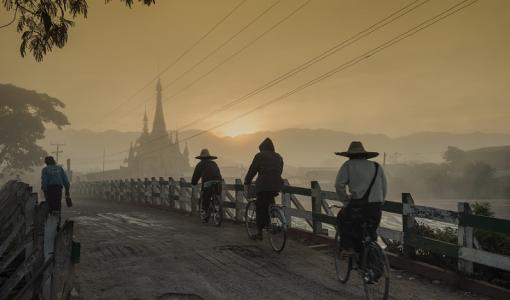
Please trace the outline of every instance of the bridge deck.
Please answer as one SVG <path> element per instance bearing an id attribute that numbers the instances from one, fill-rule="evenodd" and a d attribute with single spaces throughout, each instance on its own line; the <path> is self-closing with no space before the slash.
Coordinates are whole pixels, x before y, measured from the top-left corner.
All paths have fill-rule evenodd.
<path id="1" fill-rule="evenodd" d="M 333 259 L 328 252 L 312 249 L 296 241 L 290 240 L 282 254 L 273 254 L 267 241 L 255 242 L 248 239 L 242 226 L 225 222 L 221 228 L 200 224 L 197 217 L 191 217 L 172 212 L 126 204 L 94 201 L 76 201 L 75 207 L 64 213 L 75 221 L 76 239 L 82 243 L 81 263 L 77 267 L 77 280 L 80 298 L 87 299 L 175 299 L 175 294 L 194 294 L 206 299 L 362 299 L 362 284 L 355 275 L 348 284 L 342 285 L 335 280 Z M 412 275 L 393 270 L 391 292 L 393 299 L 473 299 L 477 297 L 420 279 L 411 279 Z"/>

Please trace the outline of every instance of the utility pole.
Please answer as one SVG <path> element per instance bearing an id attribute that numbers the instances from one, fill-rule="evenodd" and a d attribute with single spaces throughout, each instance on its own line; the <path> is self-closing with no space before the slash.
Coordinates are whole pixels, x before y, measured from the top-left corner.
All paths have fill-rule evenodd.
<path id="1" fill-rule="evenodd" d="M 384 152 L 383 155 L 383 167 L 386 167 L 386 152 Z"/>
<path id="2" fill-rule="evenodd" d="M 55 143 L 54 145 L 53 143 L 50 145 L 56 146 L 56 151 L 52 152 L 52 154 L 55 154 L 56 163 L 58 164 L 59 158 L 59 154 L 64 152 L 61 149 L 60 151 L 60 146 L 65 146 L 65 144 Z"/>

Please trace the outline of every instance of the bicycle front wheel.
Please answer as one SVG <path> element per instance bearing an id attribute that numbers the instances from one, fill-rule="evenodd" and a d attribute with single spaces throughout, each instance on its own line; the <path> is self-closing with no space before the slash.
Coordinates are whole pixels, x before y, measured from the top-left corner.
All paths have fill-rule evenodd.
<path id="1" fill-rule="evenodd" d="M 340 234 L 337 230 L 335 237 L 335 250 L 334 254 L 335 262 L 335 266 L 337 278 L 341 283 L 346 283 L 348 280 L 352 269 L 353 259 L 353 255 L 347 255 L 343 253 L 342 248 L 340 242 Z"/>
<path id="2" fill-rule="evenodd" d="M 211 202 L 212 207 L 210 208 L 211 210 L 211 216 L 213 224 L 218 227 L 222 225 L 221 224 L 223 220 L 223 209 L 221 201 L 219 196 L 215 194 L 212 198 L 212 204 Z"/>
<path id="3" fill-rule="evenodd" d="M 365 248 L 362 255 L 361 270 L 362 279 L 366 296 L 370 300 L 388 300 L 390 279 L 390 270 L 388 260 L 380 246 L 375 242 L 370 242 Z"/>
<path id="4" fill-rule="evenodd" d="M 257 228 L 256 217 L 257 219 L 256 212 L 256 207 L 255 202 L 254 200 L 247 202 L 245 213 L 245 224 L 247 232 L 249 237 L 252 238 L 257 234 Z"/>
<path id="5" fill-rule="evenodd" d="M 287 233 L 287 222 L 284 214 L 282 209 L 278 207 L 274 207 L 270 209 L 270 217 L 271 221 L 270 226 L 270 242 L 272 247 L 275 252 L 280 253 L 284 248 L 286 243 Z"/>

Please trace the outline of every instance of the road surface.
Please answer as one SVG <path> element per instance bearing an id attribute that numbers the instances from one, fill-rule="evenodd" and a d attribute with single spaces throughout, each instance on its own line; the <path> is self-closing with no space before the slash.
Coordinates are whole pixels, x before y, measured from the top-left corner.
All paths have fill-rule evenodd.
<path id="1" fill-rule="evenodd" d="M 364 299 L 362 286 L 356 275 L 345 286 L 335 280 L 334 265 L 332 257 L 328 250 L 317 250 L 294 240 L 289 241 L 282 254 L 273 253 L 267 240 L 251 241 L 247 237 L 243 227 L 226 221 L 220 228 L 200 223 L 197 217 L 153 208 L 121 203 L 84 200 L 75 200 L 75 207 L 65 211 L 65 216 L 75 221 L 75 239 L 81 242 L 81 263 L 76 267 L 77 299 Z M 488 299 L 460 291 L 454 291 L 439 283 L 419 278 L 414 275 L 392 270 L 391 293 L 392 299 Z"/>

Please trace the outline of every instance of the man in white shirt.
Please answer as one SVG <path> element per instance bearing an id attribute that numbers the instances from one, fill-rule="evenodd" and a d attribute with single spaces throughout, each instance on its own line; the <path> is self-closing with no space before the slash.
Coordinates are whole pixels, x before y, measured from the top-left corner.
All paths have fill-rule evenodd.
<path id="1" fill-rule="evenodd" d="M 338 219 L 340 231 L 341 245 L 343 249 L 351 249 L 357 252 L 361 251 L 362 227 L 363 222 L 368 226 L 368 232 L 373 240 L 377 239 L 377 235 L 376 231 L 381 219 L 382 209 L 382 205 L 385 199 L 387 191 L 387 184 L 383 169 L 375 162 L 369 161 L 368 159 L 378 156 L 378 152 L 369 152 L 365 150 L 361 142 L 355 141 L 350 144 L 348 151 L 334 153 L 349 158 L 341 167 L 338 173 L 335 184 L 336 190 L 339 200 L 343 202 L 345 206 L 339 214 Z"/>

